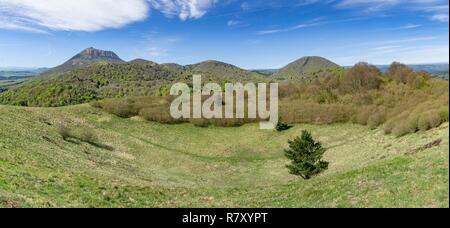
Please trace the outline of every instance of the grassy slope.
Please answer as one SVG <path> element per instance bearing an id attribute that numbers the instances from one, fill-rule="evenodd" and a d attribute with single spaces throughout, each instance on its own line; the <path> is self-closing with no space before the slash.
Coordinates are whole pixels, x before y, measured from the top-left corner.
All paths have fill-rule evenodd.
<path id="1" fill-rule="evenodd" d="M 356 125 L 347 124 L 320 126 L 298 125 L 289 131 L 281 133 L 260 131 L 257 125 L 248 125 L 238 128 L 198 128 L 188 124 L 176 125 L 164 125 L 133 120 L 120 119 L 85 105 L 52 109 L 0 106 L 0 207 L 16 206 L 61 207 L 183 207 L 188 206 L 203 207 L 207 206 L 222 207 L 440 207 L 448 207 L 449 184 L 448 123 L 437 129 L 400 138 L 396 138 Z M 283 156 L 282 148 L 286 147 L 287 140 L 299 134 L 302 129 L 309 129 L 328 149 L 326 159 L 332 163 L 330 169 L 322 175 L 310 181 L 302 181 L 288 174 L 284 166 L 287 162 Z M 81 142 L 71 143 L 63 140 L 56 131 L 61 122 L 77 127 L 92 129 L 102 142 L 113 147 L 113 152 Z M 443 145 L 412 155 L 403 155 L 438 138 L 444 139 Z"/>

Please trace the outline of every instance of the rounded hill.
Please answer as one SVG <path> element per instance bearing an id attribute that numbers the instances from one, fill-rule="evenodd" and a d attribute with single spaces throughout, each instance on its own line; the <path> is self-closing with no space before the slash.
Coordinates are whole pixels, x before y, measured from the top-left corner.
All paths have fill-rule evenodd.
<path id="1" fill-rule="evenodd" d="M 314 56 L 308 56 L 299 59 L 289 64 L 278 71 L 274 76 L 281 79 L 301 79 L 318 77 L 324 75 L 328 72 L 332 72 L 342 67 L 339 66 L 339 65 L 329 60 L 322 57 Z"/>

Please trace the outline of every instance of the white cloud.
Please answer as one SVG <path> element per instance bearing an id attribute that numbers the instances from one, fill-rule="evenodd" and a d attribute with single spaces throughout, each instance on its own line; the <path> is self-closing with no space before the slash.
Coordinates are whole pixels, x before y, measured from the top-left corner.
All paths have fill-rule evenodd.
<path id="1" fill-rule="evenodd" d="M 202 17 L 206 13 L 208 9 L 214 6 L 214 4 L 218 2 L 218 0 L 149 0 L 153 8 L 158 10 L 162 12 L 167 16 L 178 16 L 182 20 L 192 19 L 196 19 Z"/>
<path id="2" fill-rule="evenodd" d="M 158 47 L 148 47 L 150 48 L 146 48 L 148 49 L 146 50 L 151 57 L 156 57 L 167 56 L 168 54 L 167 55 L 167 51 L 166 49 L 162 49 Z"/>
<path id="3" fill-rule="evenodd" d="M 237 20 L 230 20 L 227 22 L 227 26 L 232 27 L 232 26 L 236 26 L 241 24 L 241 22 Z"/>
<path id="4" fill-rule="evenodd" d="M 162 12 L 167 16 L 177 15 L 182 20 L 201 18 L 207 11 L 218 0 L 76 0 L 0 0 L 0 29 L 7 29 L 28 31 L 35 32 L 46 32 L 50 30 L 75 31 L 97 31 L 110 28 L 119 28 L 131 23 L 143 20 L 148 16 L 150 9 L 154 9 Z"/>
<path id="5" fill-rule="evenodd" d="M 442 22 L 449 22 L 449 14 L 436 14 L 437 15 L 433 15 L 431 18 L 432 20 Z"/>
<path id="6" fill-rule="evenodd" d="M 103 0 L 79 0 L 75 1 L 71 0 L 0 0 L 0 14 L 3 15 L 0 19 L 0 27 L 10 29 L 33 30 L 42 30 L 46 29 L 72 31 L 96 31 L 108 28 L 116 28 L 121 27 L 129 23 L 142 20 L 147 16 L 148 10 L 147 4 L 145 0 L 129 0 L 125 1 Z"/>
<path id="7" fill-rule="evenodd" d="M 11 18 L 0 16 L 0 28 L 12 30 L 18 30 L 31 32 L 42 33 L 47 33 L 46 31 L 41 29 L 30 27 L 24 24 L 23 25 L 19 19 L 19 21 L 12 18 Z"/>

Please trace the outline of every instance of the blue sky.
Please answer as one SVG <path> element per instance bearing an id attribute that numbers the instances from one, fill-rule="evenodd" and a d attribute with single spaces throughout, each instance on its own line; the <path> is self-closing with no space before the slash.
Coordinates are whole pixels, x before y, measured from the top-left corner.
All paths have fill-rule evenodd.
<path id="1" fill-rule="evenodd" d="M 0 67 L 50 67 L 58 65 L 85 48 L 90 47 L 114 51 L 125 60 L 143 58 L 160 63 L 173 62 L 183 64 L 190 64 L 205 60 L 212 59 L 227 62 L 247 69 L 278 68 L 303 56 L 312 55 L 323 56 L 342 65 L 352 65 L 357 62 L 364 61 L 376 64 L 385 64 L 397 61 L 408 63 L 432 63 L 449 61 L 449 0 L 242 0 L 77 0 L 0 0 Z"/>

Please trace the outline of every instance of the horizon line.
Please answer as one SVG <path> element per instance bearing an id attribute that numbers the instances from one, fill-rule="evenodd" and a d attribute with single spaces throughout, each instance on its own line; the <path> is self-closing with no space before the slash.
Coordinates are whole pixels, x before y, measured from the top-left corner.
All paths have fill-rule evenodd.
<path id="1" fill-rule="evenodd" d="M 50 69 L 58 66 L 60 65 L 55 65 L 57 66 L 0 66 L 0 71 L 21 71 L 41 69 Z M 216 60 L 204 60 L 206 61 L 195 62 L 197 63 L 184 64 L 180 64 L 178 65 L 185 66 L 192 65 L 200 63 L 207 61 L 217 61 L 236 66 L 242 69 L 251 71 L 254 70 L 277 70 L 283 68 L 284 66 L 280 67 L 270 67 L 256 68 L 252 68 L 240 67 L 239 65 L 225 62 L 224 61 Z M 450 66 L 450 62 L 433 62 L 411 63 L 406 63 L 399 61 L 394 61 L 390 63 L 373 63 L 367 62 L 370 64 L 376 66 L 388 66 L 395 62 L 398 62 L 407 65 L 411 66 L 412 65 L 428 65 L 449 64 Z M 353 64 L 338 64 L 339 66 L 344 67 L 351 67 L 358 63 L 365 62 L 367 61 L 360 61 Z M 154 62 L 160 65 L 165 64 L 177 64 L 179 63 L 172 62 L 160 63 Z M 127 63 L 137 59 L 131 59 L 131 60 L 124 61 Z M 141 58 L 137 58 L 142 59 L 148 61 L 152 61 L 150 60 Z M 286 67 L 289 63 L 285 65 Z"/>

